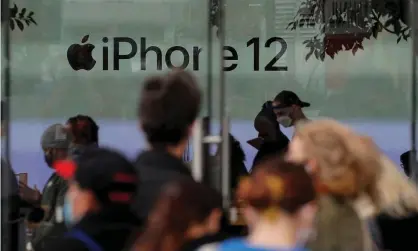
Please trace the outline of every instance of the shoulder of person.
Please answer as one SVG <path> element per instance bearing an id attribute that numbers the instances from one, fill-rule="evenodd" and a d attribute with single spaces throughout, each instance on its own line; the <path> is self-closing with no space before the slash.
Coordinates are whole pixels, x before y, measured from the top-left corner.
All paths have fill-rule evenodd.
<path id="1" fill-rule="evenodd" d="M 90 251 L 88 247 L 81 241 L 77 239 L 68 237 L 62 237 L 48 243 L 42 251 L 58 251 L 56 250 L 63 251 Z"/>
<path id="2" fill-rule="evenodd" d="M 218 243 L 217 248 L 217 250 L 227 251 L 228 250 L 247 250 L 248 248 L 245 243 L 245 238 L 239 237 L 235 238 L 231 238 Z"/>

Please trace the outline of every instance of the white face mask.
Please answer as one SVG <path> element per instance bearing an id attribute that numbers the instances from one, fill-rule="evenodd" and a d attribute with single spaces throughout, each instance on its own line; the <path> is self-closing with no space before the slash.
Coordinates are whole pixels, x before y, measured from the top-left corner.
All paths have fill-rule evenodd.
<path id="1" fill-rule="evenodd" d="M 282 116 L 277 118 L 277 122 L 281 125 L 287 128 L 291 126 L 293 121 L 292 120 L 289 116 Z"/>

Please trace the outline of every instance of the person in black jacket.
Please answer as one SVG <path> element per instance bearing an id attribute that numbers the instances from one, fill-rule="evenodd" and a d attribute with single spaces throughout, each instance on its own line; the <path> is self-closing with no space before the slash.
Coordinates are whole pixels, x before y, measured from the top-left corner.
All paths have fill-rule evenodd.
<path id="1" fill-rule="evenodd" d="M 258 150 L 258 151 L 253 161 L 252 167 L 255 167 L 262 160 L 271 155 L 282 152 L 286 151 L 289 141 L 286 135 L 284 135 L 280 128 L 276 115 L 273 110 L 273 101 L 268 101 L 263 104 L 261 111 L 257 115 L 254 121 L 254 127 L 258 132 L 258 138 L 252 140 L 254 141 L 256 140 L 260 141 L 259 145 L 255 146 Z"/>
<path id="2" fill-rule="evenodd" d="M 416 240 L 418 229 L 418 213 L 411 213 L 408 217 L 402 218 L 393 218 L 386 215 L 380 215 L 377 219 L 377 225 L 379 229 L 380 233 L 380 238 L 383 250 L 399 251 L 408 250 L 418 250 L 418 244 Z M 416 161 L 414 157 L 412 163 L 411 163 L 410 158 L 412 154 L 412 150 L 404 153 L 400 156 L 401 164 L 403 168 L 406 175 L 410 177 L 411 173 L 411 164 L 416 165 Z"/>
<path id="3" fill-rule="evenodd" d="M 231 171 L 230 176 L 230 180 L 231 190 L 233 193 L 236 189 L 240 179 L 241 178 L 248 175 L 248 171 L 245 165 L 245 159 L 246 157 L 244 151 L 241 146 L 240 142 L 231 134 L 229 134 L 230 159 L 230 163 L 231 167 L 230 170 Z M 219 164 L 220 160 L 220 149 L 218 148 L 215 155 L 216 162 L 214 163 Z"/>
<path id="4" fill-rule="evenodd" d="M 8 251 L 12 251 L 17 250 L 18 246 L 19 226 L 20 208 L 19 210 L 20 199 L 18 193 L 18 183 L 14 172 L 11 166 L 7 160 L 3 158 L 2 154 L 1 161 L 1 209 L 2 219 L 1 223 L 2 233 L 2 239 L 1 250 Z M 5 103 L 1 100 L 1 137 L 5 136 L 4 135 L 5 120 L 5 114 L 6 110 Z"/>
<path id="5" fill-rule="evenodd" d="M 68 232 L 51 242 L 42 250 L 49 251 L 121 251 L 130 246 L 129 242 L 138 229 L 139 222 L 131 210 L 131 204 L 134 199 L 138 184 L 138 178 L 134 167 L 130 161 L 122 155 L 110 149 L 98 148 L 89 148 L 76 160 L 65 160 L 55 164 L 56 172 L 63 178 L 69 181 L 69 186 L 63 211 L 64 221 L 69 228 Z"/>
<path id="6" fill-rule="evenodd" d="M 146 219 L 160 192 L 161 187 L 169 182 L 184 179 L 193 179 L 189 169 L 182 159 L 189 137 L 192 132 L 192 128 L 200 110 L 201 102 L 201 92 L 196 81 L 192 75 L 184 71 L 175 71 L 162 75 L 149 78 L 143 84 L 138 109 L 139 124 L 149 144 L 149 149 L 148 149 L 139 154 L 135 162 L 136 169 L 141 180 L 135 204 L 133 206 L 140 219 L 144 220 Z"/>
<path id="7" fill-rule="evenodd" d="M 248 175 L 248 171 L 245 164 L 246 156 L 243 150 L 239 141 L 229 132 L 229 140 L 230 162 L 230 181 L 231 191 L 234 192 L 241 177 Z M 209 170 L 204 170 L 208 173 L 204 174 L 209 176 L 205 183 L 211 184 L 215 184 L 218 182 L 215 180 L 219 179 L 221 150 L 219 146 L 216 151 L 214 156 L 210 156 L 210 166 Z M 203 128 L 209 128 L 209 117 L 204 117 L 202 120 Z M 210 147 L 205 145 L 204 147 Z"/>

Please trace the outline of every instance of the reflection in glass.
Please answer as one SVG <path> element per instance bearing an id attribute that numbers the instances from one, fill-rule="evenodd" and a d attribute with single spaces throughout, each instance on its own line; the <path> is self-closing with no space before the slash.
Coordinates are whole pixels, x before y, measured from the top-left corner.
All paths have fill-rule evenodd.
<path id="1" fill-rule="evenodd" d="M 101 129 L 101 144 L 115 147 L 132 156 L 145 146 L 142 136 L 138 129 L 136 118 L 136 110 L 139 86 L 143 79 L 150 75 L 169 70 L 167 62 L 179 67 L 185 60 L 184 54 L 172 47 L 181 46 L 189 53 L 189 70 L 193 71 L 193 66 L 197 64 L 199 69 L 194 71 L 203 87 L 206 83 L 207 65 L 207 2 L 182 0 L 172 1 L 55 1 L 48 0 L 38 1 L 23 1 L 17 2 L 18 6 L 34 12 L 34 16 L 38 25 L 32 25 L 22 31 L 16 29 L 12 31 L 11 64 L 11 73 L 13 84 L 12 93 L 12 123 L 11 132 L 13 165 L 16 172 L 29 172 L 28 181 L 30 185 L 42 186 L 51 171 L 44 166 L 39 142 L 42 131 L 53 123 L 62 123 L 71 116 L 85 114 L 95 118 Z M 91 55 L 97 63 L 90 71 L 72 69 L 68 62 L 67 51 L 72 44 L 89 44 L 95 45 Z M 132 58 L 119 60 L 119 70 L 114 70 L 115 38 L 128 37 L 136 42 L 138 50 Z M 133 50 L 130 43 L 119 43 L 118 50 L 120 55 L 126 55 Z M 144 51 L 152 46 L 158 47 L 161 52 L 161 69 L 157 67 L 159 63 L 157 53 L 150 51 L 143 57 Z M 193 62 L 194 47 L 201 48 L 197 62 Z M 199 15 L 192 17 L 190 9 L 197 4 Z M 202 35 L 196 36 L 194 32 L 186 32 L 189 27 L 199 31 Z M 82 38 L 89 34 L 88 42 L 82 43 Z M 108 70 L 103 70 L 104 61 L 108 62 Z M 108 48 L 107 59 L 103 52 L 104 47 Z M 108 38 L 108 42 L 104 43 L 104 37 Z"/>
<path id="2" fill-rule="evenodd" d="M 237 49 L 239 57 L 237 69 L 227 72 L 228 105 L 233 119 L 237 121 L 232 130 L 241 140 L 247 140 L 256 136 L 256 132 L 250 122 L 258 112 L 265 101 L 270 100 L 281 90 L 291 90 L 312 104 L 311 108 L 305 112 L 313 114 L 311 118 L 330 117 L 344 121 L 374 138 L 377 142 L 394 161 L 399 162 L 399 155 L 406 149 L 410 147 L 409 120 L 410 109 L 411 49 L 410 29 L 405 6 L 406 1 L 332 1 L 310 0 L 294 1 L 278 0 L 262 2 L 270 7 L 261 11 L 265 24 L 259 26 L 261 31 L 245 30 L 251 34 L 242 35 L 241 28 L 237 28 L 233 25 L 228 25 L 239 19 L 231 20 L 234 14 L 249 7 L 226 5 L 227 25 L 227 43 Z M 259 48 L 260 71 L 253 71 L 253 51 L 245 43 L 253 37 L 260 37 L 261 46 L 271 37 L 282 37 L 287 43 L 287 50 L 278 60 L 276 66 L 288 66 L 288 71 L 264 71 L 264 66 L 281 51 L 280 43 L 268 48 Z M 259 18 L 252 18 L 247 14 L 248 19 L 257 24 Z M 247 152 L 251 152 L 251 147 L 245 144 Z M 293 132 L 285 130 L 289 137 Z"/>
<path id="3" fill-rule="evenodd" d="M 244 142 L 257 135 L 251 123 L 264 102 L 271 99 L 282 90 L 291 90 L 313 105 L 307 112 L 314 119 L 320 117 L 333 117 L 350 123 L 358 129 L 374 137 L 378 144 L 396 160 L 401 152 L 409 147 L 408 121 L 410 112 L 411 52 L 409 21 L 405 16 L 405 1 L 335 1 L 301 0 L 227 1 L 225 7 L 227 56 L 237 55 L 226 60 L 225 65 L 238 65 L 226 73 L 228 111 L 232 119 L 232 132 L 242 143 L 247 154 L 247 161 L 252 162 L 255 151 Z M 166 56 L 175 67 L 183 64 L 185 56 L 178 50 L 166 55 L 177 46 L 184 48 L 189 55 L 188 69 L 194 72 L 205 87 L 208 74 L 212 74 L 214 83 L 219 83 L 220 55 L 220 44 L 217 32 L 219 24 L 216 19 L 212 19 L 213 29 L 212 72 L 208 72 L 208 19 L 207 1 L 178 0 L 174 1 L 59 1 L 45 0 L 40 2 L 20 1 L 19 5 L 33 11 L 38 25 L 29 27 L 23 31 L 12 30 L 12 119 L 13 157 L 19 172 L 25 172 L 32 163 L 40 163 L 38 144 L 40 132 L 48 125 L 79 113 L 86 114 L 100 121 L 103 132 L 104 143 L 119 147 L 130 154 L 142 147 L 142 139 L 137 130 L 135 118 L 138 86 L 145 77 L 168 69 Z M 87 35 L 94 46 L 93 57 L 97 62 L 91 71 L 74 71 L 67 62 L 67 49 L 71 44 L 78 43 Z M 121 60 L 119 71 L 114 70 L 114 37 L 130 37 L 137 43 L 138 51 L 132 58 Z M 220 98 L 215 84 L 211 107 L 217 112 Z M 129 43 L 119 44 L 119 54 L 128 54 L 133 49 Z M 287 45 L 285 49 L 279 41 L 266 46 L 268 39 L 276 37 L 283 39 Z M 154 50 L 147 52 L 144 58 L 140 53 L 152 46 L 161 49 L 161 59 Z M 248 42 L 258 39 L 260 45 L 258 52 Z M 103 61 L 109 62 L 109 70 L 103 70 Z M 108 47 L 108 58 L 103 56 L 104 45 Z M 197 58 L 192 57 L 196 46 L 199 52 Z M 259 68 L 254 67 L 254 61 L 259 62 Z M 266 67 L 271 61 L 275 67 Z M 141 43 L 141 38 L 146 39 L 145 45 Z M 217 1 L 213 0 L 214 12 Z M 29 182 L 34 182 L 29 173 Z M 157 68 L 160 58 L 161 69 Z M 105 36 L 109 42 L 102 42 Z"/>

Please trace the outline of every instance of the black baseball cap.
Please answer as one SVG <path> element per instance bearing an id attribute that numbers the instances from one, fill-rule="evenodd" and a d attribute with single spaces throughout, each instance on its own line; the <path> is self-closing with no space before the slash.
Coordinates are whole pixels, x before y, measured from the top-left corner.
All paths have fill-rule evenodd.
<path id="1" fill-rule="evenodd" d="M 131 204 L 135 197 L 138 185 L 138 178 L 134 167 L 128 159 L 116 151 L 104 148 L 88 148 L 76 161 L 70 160 L 61 161 L 54 163 L 54 167 L 58 175 L 65 179 L 75 181 L 83 189 L 92 191 L 102 206 L 123 205 L 127 206 Z"/>
<path id="2" fill-rule="evenodd" d="M 286 90 L 282 91 L 274 98 L 274 101 L 279 102 L 280 102 L 280 104 L 272 107 L 275 109 L 278 109 L 285 108 L 289 107 L 293 105 L 297 105 L 303 108 L 304 107 L 309 107 L 310 105 L 310 103 L 305 102 L 300 100 L 300 99 L 294 92 Z"/>

